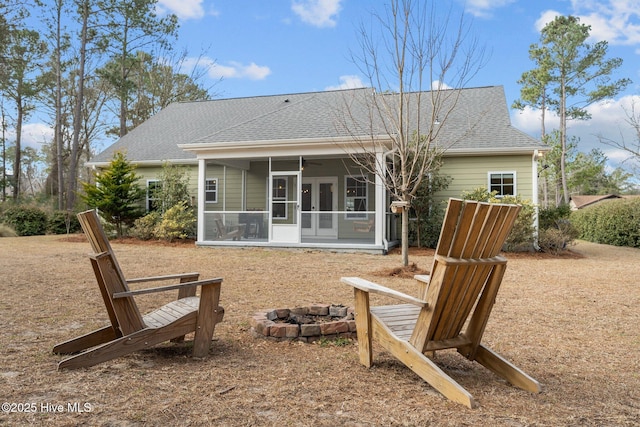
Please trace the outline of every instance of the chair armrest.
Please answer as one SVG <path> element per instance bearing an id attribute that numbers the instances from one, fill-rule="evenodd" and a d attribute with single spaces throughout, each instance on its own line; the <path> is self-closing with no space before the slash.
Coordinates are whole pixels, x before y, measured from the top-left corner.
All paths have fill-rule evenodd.
<path id="1" fill-rule="evenodd" d="M 423 307 L 427 307 L 427 302 L 392 289 L 388 288 L 358 277 L 342 277 L 341 281 L 357 289 L 367 292 L 379 294 L 387 296 L 415 305 Z"/>
<path id="2" fill-rule="evenodd" d="M 430 275 L 414 275 L 414 279 L 424 283 L 429 284 L 430 280 Z"/>
<path id="3" fill-rule="evenodd" d="M 171 280 L 178 279 L 189 278 L 193 277 L 197 279 L 199 277 L 199 273 L 195 272 L 190 273 L 181 273 L 168 275 L 158 276 L 144 277 L 140 278 L 126 279 L 127 283 L 139 283 L 153 281 Z"/>
<path id="4" fill-rule="evenodd" d="M 192 287 L 203 286 L 213 284 L 218 284 L 222 282 L 222 278 L 215 278 L 211 279 L 208 279 L 163 286 L 158 287 L 135 290 L 131 290 L 126 292 L 118 292 L 113 294 L 113 299 L 118 298 L 129 297 L 144 294 L 167 291 Z"/>

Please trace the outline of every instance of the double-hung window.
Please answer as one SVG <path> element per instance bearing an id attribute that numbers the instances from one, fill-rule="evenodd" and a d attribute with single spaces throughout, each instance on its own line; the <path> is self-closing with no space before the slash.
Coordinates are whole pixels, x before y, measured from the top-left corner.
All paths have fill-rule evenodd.
<path id="1" fill-rule="evenodd" d="M 366 213 L 368 204 L 367 183 L 365 177 L 345 177 L 345 210 L 348 212 L 345 216 L 346 219 L 362 219 L 367 217 Z M 356 212 L 364 212 L 362 213 L 354 213 Z"/>
<path id="2" fill-rule="evenodd" d="M 506 196 L 516 196 L 516 171 L 504 172 L 496 171 L 498 172 L 488 172 L 489 190 L 491 192 L 496 191 L 496 197 L 500 198 Z"/>
<path id="3" fill-rule="evenodd" d="M 206 179 L 205 186 L 205 201 L 208 203 L 218 203 L 218 178 L 212 178 L 210 179 Z"/>

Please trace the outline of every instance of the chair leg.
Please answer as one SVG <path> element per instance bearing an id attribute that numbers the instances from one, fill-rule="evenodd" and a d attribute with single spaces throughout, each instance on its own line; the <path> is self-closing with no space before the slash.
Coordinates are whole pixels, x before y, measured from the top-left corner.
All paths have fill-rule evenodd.
<path id="1" fill-rule="evenodd" d="M 187 287 L 185 288 L 180 288 L 178 292 L 178 300 L 189 297 L 196 296 L 196 287 Z M 192 281 L 197 281 L 199 278 L 199 274 L 195 274 L 190 276 L 185 276 L 180 279 L 180 283 L 184 283 Z M 171 340 L 171 342 L 180 343 L 184 342 L 185 336 L 177 337 Z"/>
<path id="2" fill-rule="evenodd" d="M 406 341 L 393 340 L 388 342 L 392 345 L 385 346 L 391 353 L 425 381 L 447 398 L 451 400 L 462 404 L 472 409 L 477 407 L 473 396 L 442 370 L 431 360 Z"/>
<path id="3" fill-rule="evenodd" d="M 67 369 L 75 369 L 85 367 L 90 367 L 100 363 L 120 357 L 142 349 L 148 348 L 163 340 L 157 338 L 156 330 L 145 329 L 129 335 L 118 338 L 112 341 L 70 357 L 59 362 L 58 366 L 58 370 Z"/>
<path id="4" fill-rule="evenodd" d="M 536 393 L 541 391 L 540 384 L 534 379 L 498 354 L 481 344 L 477 349 L 475 360 L 493 372 L 502 377 L 512 384 L 524 390 Z"/>
<path id="5" fill-rule="evenodd" d="M 197 316 L 197 323 L 194 340 L 193 356 L 200 358 L 206 357 L 209 351 L 210 346 L 218 316 L 219 299 L 221 288 L 221 282 L 205 285 L 201 288 L 200 303 Z"/>
<path id="6" fill-rule="evenodd" d="M 54 346 L 53 353 L 58 354 L 70 354 L 79 352 L 113 340 L 117 337 L 115 332 L 112 326 L 107 326 L 89 333 L 61 343 Z"/>
<path id="7" fill-rule="evenodd" d="M 355 316 L 357 335 L 359 358 L 361 363 L 368 368 L 372 366 L 373 361 L 371 317 L 369 310 L 369 293 L 354 287 L 355 305 Z"/>

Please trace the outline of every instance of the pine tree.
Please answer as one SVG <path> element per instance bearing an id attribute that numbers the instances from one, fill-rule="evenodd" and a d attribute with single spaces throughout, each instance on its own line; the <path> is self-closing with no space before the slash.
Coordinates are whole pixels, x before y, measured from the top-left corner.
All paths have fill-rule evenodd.
<path id="1" fill-rule="evenodd" d="M 145 189 L 139 186 L 138 181 L 141 177 L 134 173 L 135 166 L 128 162 L 122 152 L 116 152 L 108 168 L 94 174 L 95 184 L 84 182 L 82 183 L 85 193 L 82 197 L 89 207 L 96 208 L 104 219 L 115 226 L 118 237 L 122 237 L 125 225 L 131 226 L 136 219 L 142 216 L 144 212 L 141 202 L 146 194 Z"/>

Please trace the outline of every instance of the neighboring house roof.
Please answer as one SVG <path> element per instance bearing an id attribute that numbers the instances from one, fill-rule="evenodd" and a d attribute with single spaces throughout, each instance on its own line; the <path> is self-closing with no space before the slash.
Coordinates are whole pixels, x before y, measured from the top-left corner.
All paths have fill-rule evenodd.
<path id="1" fill-rule="evenodd" d="M 195 153 L 181 148 L 187 145 L 190 150 L 208 147 L 255 144 L 273 141 L 345 140 L 357 136 L 385 136 L 384 124 L 378 119 L 371 121 L 371 102 L 397 100 L 397 94 L 389 93 L 376 94 L 371 88 L 212 100 L 206 101 L 173 103 L 134 129 L 94 158 L 91 164 L 109 163 L 115 151 L 123 151 L 131 162 L 194 161 Z M 455 108 L 448 117 L 442 117 L 443 127 L 438 137 L 439 144 L 452 154 L 467 154 L 471 153 L 546 150 L 545 145 L 511 126 L 503 86 L 487 87 L 445 91 L 457 95 Z M 430 117 L 430 112 L 425 110 L 421 117 Z M 428 100 L 421 105 L 430 106 Z M 447 102 L 453 102 L 453 95 Z M 416 93 L 409 96 L 417 97 Z"/>
<path id="2" fill-rule="evenodd" d="M 620 196 L 613 194 L 608 194 L 606 195 L 574 195 L 570 197 L 570 204 L 571 208 L 575 210 L 583 208 L 597 203 L 605 200 L 614 199 L 619 199 Z"/>

